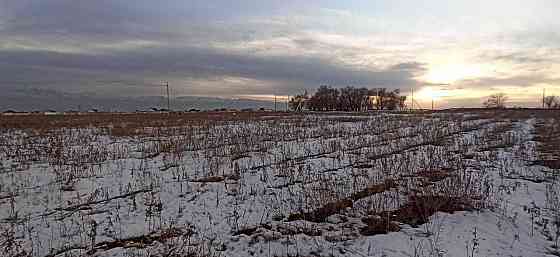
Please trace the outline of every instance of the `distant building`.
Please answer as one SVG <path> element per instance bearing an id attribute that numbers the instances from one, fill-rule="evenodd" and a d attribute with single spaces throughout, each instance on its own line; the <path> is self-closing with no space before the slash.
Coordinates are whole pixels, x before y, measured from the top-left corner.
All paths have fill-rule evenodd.
<path id="1" fill-rule="evenodd" d="M 2 115 L 10 116 L 15 115 L 20 115 L 25 113 L 18 112 L 13 110 L 7 110 L 3 112 Z"/>
<path id="2" fill-rule="evenodd" d="M 60 113 L 54 110 L 46 110 L 48 111 L 44 111 L 43 114 L 46 115 L 56 115 L 60 114 Z"/>

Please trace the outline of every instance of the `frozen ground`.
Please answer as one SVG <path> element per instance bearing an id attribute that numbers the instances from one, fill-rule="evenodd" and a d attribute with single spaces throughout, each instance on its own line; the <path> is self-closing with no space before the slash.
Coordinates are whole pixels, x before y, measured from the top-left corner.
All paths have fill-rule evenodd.
<path id="1" fill-rule="evenodd" d="M 550 138 L 557 136 L 558 122 L 538 117 L 511 118 L 480 113 L 423 115 L 396 114 L 388 115 L 307 115 L 238 120 L 186 122 L 182 125 L 127 128 L 127 121 L 109 126 L 92 126 L 84 128 L 3 129 L 0 138 L 0 256 L 468 256 L 558 256 L 555 246 L 560 234 L 560 199 L 555 166 L 542 161 L 546 144 L 547 159 L 558 155 L 542 134 L 544 130 Z"/>

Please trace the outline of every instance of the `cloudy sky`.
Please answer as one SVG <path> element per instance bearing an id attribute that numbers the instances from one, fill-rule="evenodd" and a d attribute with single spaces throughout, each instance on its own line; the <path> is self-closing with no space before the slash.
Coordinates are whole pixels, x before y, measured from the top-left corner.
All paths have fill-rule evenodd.
<path id="1" fill-rule="evenodd" d="M 181 0 L 0 0 L 0 89 L 4 92 L 29 89 L 42 89 L 64 93 L 90 95 L 98 97 L 158 95 L 162 93 L 161 81 L 170 81 L 174 96 L 265 97 L 271 95 L 291 95 L 316 88 L 320 85 L 400 88 L 407 95 L 414 89 L 416 100 L 426 108 L 433 96 L 438 107 L 480 106 L 485 96 L 497 92 L 506 92 L 510 97 L 511 105 L 537 106 L 544 87 L 549 94 L 560 94 L 560 0 L 461 0 L 453 1 L 443 0 L 391 1 L 369 0 L 324 1 Z"/>

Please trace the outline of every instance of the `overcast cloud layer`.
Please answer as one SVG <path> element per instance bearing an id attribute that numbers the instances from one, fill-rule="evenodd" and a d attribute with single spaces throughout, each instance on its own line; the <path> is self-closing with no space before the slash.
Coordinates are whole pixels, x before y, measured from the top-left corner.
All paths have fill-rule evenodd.
<path id="1" fill-rule="evenodd" d="M 142 0 L 0 0 L 0 91 L 5 92 L 38 92 L 30 89 L 47 90 L 61 94 L 84 95 L 97 99 L 121 97 L 161 95 L 161 81 L 170 81 L 174 96 L 185 95 L 231 97 L 262 95 L 291 95 L 326 84 L 336 86 L 357 86 L 399 88 L 406 93 L 415 88 L 419 101 L 426 101 L 436 92 L 441 106 L 479 106 L 484 95 L 505 90 L 516 105 L 536 106 L 542 88 L 560 95 L 560 20 L 556 18 L 560 2 L 555 0 L 515 1 L 447 1 L 441 0 L 409 1 L 374 1 L 370 0 L 330 1 L 255 1 L 225 0 L 221 1 L 181 0 L 154 1 Z M 0 108 L 5 108 L 1 99 L 18 94 L 3 93 L 0 97 Z M 430 93 L 423 92 L 430 86 Z M 451 85 L 434 86 L 442 83 Z"/>

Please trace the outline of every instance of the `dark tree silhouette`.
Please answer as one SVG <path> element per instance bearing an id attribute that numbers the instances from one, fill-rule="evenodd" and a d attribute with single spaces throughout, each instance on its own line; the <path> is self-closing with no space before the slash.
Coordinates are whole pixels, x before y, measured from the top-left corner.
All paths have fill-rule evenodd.
<path id="1" fill-rule="evenodd" d="M 482 104 L 487 108 L 489 108 L 502 109 L 506 107 L 506 103 L 508 99 L 507 95 L 504 93 L 497 93 L 489 96 L 488 99 Z"/>
<path id="2" fill-rule="evenodd" d="M 560 101 L 559 97 L 555 96 L 548 96 L 544 98 L 544 103 L 547 108 L 552 109 L 559 109 L 560 107 Z"/>
<path id="3" fill-rule="evenodd" d="M 303 94 L 297 95 L 296 95 L 290 99 L 289 104 L 290 109 L 295 111 L 299 112 L 306 108 L 307 108 L 308 103 L 309 99 L 309 95 L 307 91 L 307 89 Z"/>
<path id="4" fill-rule="evenodd" d="M 309 100 L 308 108 L 312 110 L 319 111 L 325 111 L 336 110 L 337 104 L 338 104 L 339 92 L 338 90 L 329 86 L 324 85 L 319 87 L 317 91 Z"/>
<path id="5" fill-rule="evenodd" d="M 338 110 L 349 111 L 359 111 L 367 109 L 368 92 L 368 88 L 363 88 L 345 87 L 340 90 L 340 94 L 338 102 L 339 106 Z"/>
<path id="6" fill-rule="evenodd" d="M 324 85 L 319 87 L 315 94 L 310 97 L 306 94 L 302 95 L 297 95 L 291 99 L 290 104 L 293 110 L 300 110 L 304 107 L 310 110 L 319 111 L 330 111 L 334 110 L 345 111 L 365 111 L 369 109 L 388 110 L 405 109 L 406 96 L 400 96 L 400 91 L 397 89 L 389 92 L 386 88 L 368 89 L 364 87 L 358 88 L 349 86 L 339 89 Z"/>
<path id="7" fill-rule="evenodd" d="M 374 97 L 375 101 L 373 103 L 373 107 L 379 110 L 389 110 L 404 109 L 406 106 L 406 96 L 400 96 L 400 90 L 396 89 L 392 91 L 389 91 L 385 88 L 374 89 L 370 90 L 369 94 Z"/>

